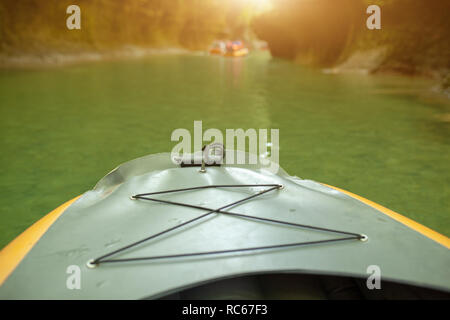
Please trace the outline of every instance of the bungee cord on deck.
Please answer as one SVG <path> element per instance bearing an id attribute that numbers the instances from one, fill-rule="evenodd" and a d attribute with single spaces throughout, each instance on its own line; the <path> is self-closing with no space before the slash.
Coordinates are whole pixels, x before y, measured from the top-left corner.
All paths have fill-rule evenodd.
<path id="1" fill-rule="evenodd" d="M 360 240 L 365 241 L 367 236 L 356 233 L 290 222 L 279 220 L 254 216 L 227 211 L 223 210 L 232 207 L 272 191 L 284 188 L 279 184 L 245 184 L 241 185 L 211 185 L 162 191 L 138 194 L 130 197 L 133 199 L 138 199 L 203 210 L 208 212 L 195 218 L 191 219 L 180 224 L 169 228 L 103 255 L 95 259 L 88 261 L 88 266 L 92 268 L 101 264 L 133 261 L 150 260 L 165 259 L 218 254 L 264 250 L 308 245 L 326 243 L 350 240 Z M 222 250 L 215 250 L 199 252 L 194 252 L 166 255 L 116 259 L 106 259 L 109 257 L 145 242 L 156 238 L 206 217 L 215 213 L 255 220 L 291 226 L 301 228 L 342 234 L 347 236 L 338 238 L 313 241 L 299 242 L 270 245 Z M 245 187 L 268 187 L 266 189 L 254 194 L 216 209 L 183 203 L 153 198 L 148 196 L 163 194 L 212 188 L 242 188 Z"/>

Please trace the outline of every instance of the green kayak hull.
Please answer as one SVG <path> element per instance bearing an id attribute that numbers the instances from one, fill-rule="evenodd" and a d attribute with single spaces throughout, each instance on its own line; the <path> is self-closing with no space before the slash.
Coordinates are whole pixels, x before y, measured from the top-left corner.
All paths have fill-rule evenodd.
<path id="1" fill-rule="evenodd" d="M 133 160 L 118 167 L 106 176 L 91 190 L 61 206 L 31 227 L 0 252 L 0 299 L 127 299 L 158 298 L 219 280 L 246 276 L 270 274 L 293 274 L 343 276 L 366 279 L 375 265 L 380 272 L 381 280 L 450 292 L 450 268 L 449 239 L 419 224 L 374 203 L 340 189 L 312 181 L 290 176 L 281 169 L 274 174 L 257 165 L 228 165 L 208 167 L 205 173 L 200 173 L 198 167 L 180 167 L 170 161 L 170 154 L 156 154 Z M 203 188 L 152 196 L 164 202 L 145 200 L 134 195 L 178 189 L 210 186 L 214 185 L 230 186 L 253 185 L 249 187 L 225 187 Z M 108 257 L 113 263 L 102 263 L 98 258 L 165 230 L 196 220 L 156 238 L 141 242 Z M 231 206 L 226 206 L 269 189 L 255 185 L 276 185 L 280 187 Z M 228 211 L 246 216 L 233 216 L 216 210 L 223 207 Z M 70 284 L 74 276 L 78 277 L 77 288 Z M 187 204 L 191 206 L 171 205 L 168 201 Z M 287 222 L 291 225 L 270 222 L 273 220 Z M 304 245 L 282 246 L 293 243 L 303 243 Z M 158 259 L 143 259 L 147 257 L 163 257 Z M 350 238 L 336 241 L 339 237 Z M 247 216 L 260 218 L 255 220 Z"/>

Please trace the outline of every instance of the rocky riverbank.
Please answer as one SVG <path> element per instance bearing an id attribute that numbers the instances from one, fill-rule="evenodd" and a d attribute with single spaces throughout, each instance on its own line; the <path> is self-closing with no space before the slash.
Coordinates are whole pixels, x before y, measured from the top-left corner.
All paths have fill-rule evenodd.
<path id="1" fill-rule="evenodd" d="M 122 48 L 113 50 L 90 51 L 82 52 L 55 52 L 43 54 L 35 54 L 31 53 L 21 54 L 0 54 L 0 69 L 19 68 L 32 68 L 61 66 L 88 62 L 132 59 L 141 58 L 152 55 L 167 55 L 190 54 L 202 54 L 202 51 L 194 51 L 183 48 L 174 47 L 168 48 L 148 48 L 132 46 L 127 46 Z"/>

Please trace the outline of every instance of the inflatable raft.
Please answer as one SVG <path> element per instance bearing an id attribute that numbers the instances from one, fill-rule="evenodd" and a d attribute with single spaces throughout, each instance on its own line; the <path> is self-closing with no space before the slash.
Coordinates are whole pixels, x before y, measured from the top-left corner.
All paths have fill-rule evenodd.
<path id="1" fill-rule="evenodd" d="M 228 57 L 242 57 L 248 55 L 249 51 L 244 45 L 242 41 L 233 41 L 227 43 L 226 48 L 224 55 Z"/>
<path id="2" fill-rule="evenodd" d="M 242 57 L 248 55 L 249 51 L 247 48 L 243 48 L 235 50 L 227 51 L 224 55 L 228 57 Z"/>
<path id="3" fill-rule="evenodd" d="M 450 270 L 449 239 L 407 218 L 363 198 L 334 187 L 289 175 L 280 169 L 276 175 L 259 166 L 216 164 L 201 168 L 196 164 L 175 164 L 168 154 L 157 154 L 140 158 L 123 164 L 101 179 L 93 189 L 63 204 L 33 225 L 0 252 L 0 299 L 104 299 L 187 298 L 191 299 L 272 298 L 288 299 L 357 298 L 447 298 L 450 291 Z"/>

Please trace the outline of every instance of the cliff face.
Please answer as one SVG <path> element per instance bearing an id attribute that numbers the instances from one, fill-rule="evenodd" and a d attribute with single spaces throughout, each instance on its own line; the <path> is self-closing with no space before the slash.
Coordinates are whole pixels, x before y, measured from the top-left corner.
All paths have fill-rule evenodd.
<path id="1" fill-rule="evenodd" d="M 273 10 L 262 15 L 253 21 L 253 29 L 259 37 L 268 42 L 273 55 L 296 60 L 302 63 L 311 64 L 323 67 L 331 67 L 340 65 L 367 68 L 372 72 L 387 70 L 397 71 L 408 74 L 430 74 L 448 78 L 450 66 L 450 2 L 446 0 L 421 1 L 401 0 L 279 0 Z M 378 4 L 381 9 L 381 30 L 369 30 L 366 26 L 367 13 L 366 9 L 369 4 Z M 350 59 L 349 63 L 344 63 Z"/>
<path id="2" fill-rule="evenodd" d="M 274 56 L 292 59 L 298 59 L 306 63 L 324 66 L 330 66 L 337 62 L 347 45 L 353 41 L 355 31 L 360 23 L 360 13 L 363 9 L 360 2 L 352 0 L 278 0 L 274 9 L 258 17 L 253 21 L 252 26 L 256 34 L 262 39 L 267 41 Z"/>

